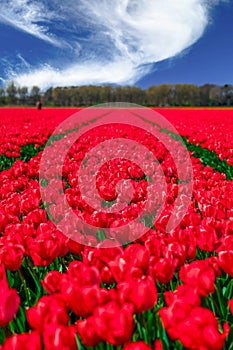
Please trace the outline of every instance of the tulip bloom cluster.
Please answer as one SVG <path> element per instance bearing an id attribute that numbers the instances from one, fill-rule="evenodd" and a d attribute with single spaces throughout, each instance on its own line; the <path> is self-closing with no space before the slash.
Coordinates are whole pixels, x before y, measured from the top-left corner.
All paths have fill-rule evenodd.
<path id="1" fill-rule="evenodd" d="M 148 132 L 143 132 L 135 127 L 115 124 L 90 130 L 74 143 L 67 155 L 63 168 L 63 179 L 52 178 L 54 190 L 45 204 L 42 199 L 39 182 L 39 169 L 42 151 L 25 160 L 17 159 L 9 169 L 0 172 L 0 290 L 0 330 L 1 350 L 41 349 L 52 350 L 73 350 L 90 348 L 136 350 L 167 350 L 171 349 L 212 350 L 229 349 L 232 337 L 233 313 L 233 182 L 209 166 L 203 166 L 201 159 L 195 158 L 190 154 L 193 170 L 193 194 L 187 212 L 175 229 L 167 234 L 166 226 L 178 195 L 180 181 L 174 160 L 165 145 Z M 70 110 L 44 110 L 38 111 L 27 110 L 22 118 L 22 110 L 5 110 L 6 119 L 2 127 L 5 131 L 0 153 L 19 159 L 20 149 L 28 144 L 45 145 L 55 126 L 71 114 Z M 101 142 L 118 138 L 133 139 L 150 150 L 158 161 L 147 166 L 145 175 L 140 166 L 126 158 L 116 157 L 101 166 L 96 177 L 96 185 L 99 196 L 94 196 L 89 185 L 85 187 L 85 198 L 81 191 L 78 180 L 79 169 L 86 154 Z M 216 144 L 221 143 L 225 158 L 230 159 L 231 155 L 221 135 L 211 134 L 209 114 L 171 109 L 169 117 L 182 135 L 188 137 L 192 143 L 195 132 L 198 136 L 197 120 L 205 115 L 203 123 L 203 135 L 209 131 L 206 143 L 201 141 L 202 146 L 216 151 L 221 160 Z M 82 232 L 82 227 L 74 227 L 72 222 L 66 220 L 66 213 L 60 217 L 54 204 L 57 181 L 62 181 L 66 200 L 77 216 L 96 228 L 87 232 Z M 160 165 L 166 187 L 166 197 L 150 198 L 151 179 Z M 147 215 L 124 232 L 124 238 L 119 228 L 140 216 L 146 203 L 151 203 L 147 209 Z M 78 240 L 74 241 L 60 231 L 57 225 L 61 222 L 70 226 Z M 48 164 L 44 178 L 44 188 L 55 169 Z M 222 114 L 218 119 L 216 110 L 213 115 L 214 124 L 221 130 Z M 8 117 L 20 119 L 16 127 L 10 126 Z M 101 237 L 101 227 L 109 227 L 109 236 Z M 162 200 L 164 205 L 158 218 L 153 218 Z M 120 210 L 113 213 L 105 212 L 106 202 L 112 208 Z M 187 198 L 183 193 L 177 216 Z M 98 164 L 99 159 L 90 156 L 89 164 Z M 130 181 L 132 192 L 128 191 L 124 181 Z M 103 206 L 103 211 L 94 209 L 94 205 Z M 148 231 L 143 235 L 139 234 L 146 226 Z M 180 153 L 178 140 L 175 155 Z M 62 209 L 64 204 L 61 200 L 57 205 Z M 127 207 L 121 208 L 122 203 L 128 203 Z M 167 134 L 167 145 L 171 137 Z M 53 143 L 50 148 L 53 155 Z"/>
<path id="2" fill-rule="evenodd" d="M 199 144 L 204 148 L 214 152 L 218 155 L 220 160 L 226 160 L 229 165 L 233 166 L 233 130 L 232 109 L 201 109 L 163 109 L 162 110 L 156 109 L 175 125 L 180 135 L 187 137 L 190 143 Z"/>

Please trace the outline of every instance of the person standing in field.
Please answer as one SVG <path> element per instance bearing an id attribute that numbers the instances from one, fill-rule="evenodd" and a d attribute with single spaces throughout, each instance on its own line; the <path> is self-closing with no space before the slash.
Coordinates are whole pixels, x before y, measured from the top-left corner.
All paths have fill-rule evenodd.
<path id="1" fill-rule="evenodd" d="M 42 104 L 41 100 L 38 100 L 36 104 L 37 109 L 40 110 L 42 109 Z"/>

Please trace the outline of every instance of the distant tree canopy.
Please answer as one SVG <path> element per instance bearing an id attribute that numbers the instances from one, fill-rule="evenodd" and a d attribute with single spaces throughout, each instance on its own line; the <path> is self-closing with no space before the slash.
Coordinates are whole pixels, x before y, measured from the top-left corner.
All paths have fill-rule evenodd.
<path id="1" fill-rule="evenodd" d="M 127 102 L 134 103 L 146 106 L 159 106 L 163 107 L 170 106 L 233 106 L 233 85 L 227 84 L 220 86 L 212 84 L 206 84 L 201 86 L 197 86 L 192 84 L 164 84 L 152 86 L 146 89 L 134 86 L 113 86 L 109 85 L 101 86 L 93 86 L 93 85 L 74 87 L 60 87 L 50 88 L 43 92 L 36 85 L 29 89 L 25 86 L 17 87 L 14 82 L 10 82 L 5 88 L 0 88 L 0 105 L 26 105 L 30 106 L 35 105 L 37 100 L 41 99 L 44 106 L 77 107 L 87 106 L 110 102 Z"/>

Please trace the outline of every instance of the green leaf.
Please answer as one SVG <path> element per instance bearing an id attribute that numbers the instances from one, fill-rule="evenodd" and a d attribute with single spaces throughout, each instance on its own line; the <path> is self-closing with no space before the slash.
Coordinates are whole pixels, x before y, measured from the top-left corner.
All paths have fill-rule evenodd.
<path id="1" fill-rule="evenodd" d="M 4 342 L 5 338 L 5 334 L 3 328 L 0 328 L 0 344 L 2 345 Z"/>

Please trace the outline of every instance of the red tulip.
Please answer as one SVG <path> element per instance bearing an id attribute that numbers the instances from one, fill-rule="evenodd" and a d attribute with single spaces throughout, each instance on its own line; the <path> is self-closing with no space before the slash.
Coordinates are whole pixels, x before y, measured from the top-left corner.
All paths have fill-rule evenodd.
<path id="1" fill-rule="evenodd" d="M 130 342 L 125 345 L 123 349 L 124 350 L 151 350 L 151 347 L 143 341 L 138 341 L 134 342 Z"/>
<path id="2" fill-rule="evenodd" d="M 73 326 L 67 326 L 59 324 L 51 324 L 53 325 L 49 325 L 45 326 L 43 333 L 43 340 L 46 350 L 78 350 L 78 346 L 76 340 L 76 334 L 75 327 Z"/>
<path id="3" fill-rule="evenodd" d="M 6 340 L 2 348 L 2 350 L 23 350 L 21 349 L 27 350 L 31 350 L 33 347 L 33 350 L 42 350 L 42 348 L 40 336 L 39 332 L 35 331 L 29 332 L 31 333 L 16 334 L 6 339 Z"/>

